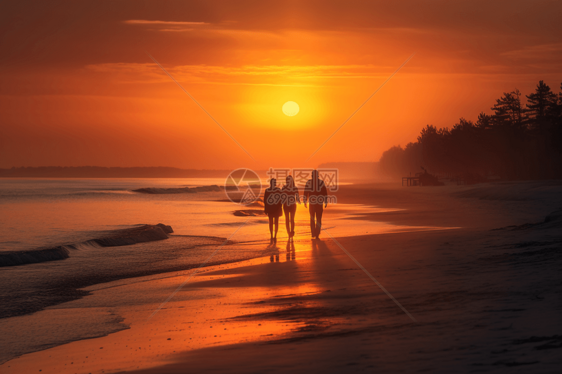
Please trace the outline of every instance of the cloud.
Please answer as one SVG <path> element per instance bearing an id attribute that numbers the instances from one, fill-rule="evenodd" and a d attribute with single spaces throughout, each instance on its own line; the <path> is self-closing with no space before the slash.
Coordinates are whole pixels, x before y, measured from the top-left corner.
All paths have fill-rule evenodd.
<path id="1" fill-rule="evenodd" d="M 352 79 L 378 78 L 387 76 L 390 71 L 396 67 L 388 66 L 364 65 L 312 65 L 308 66 L 280 65 L 252 66 L 251 65 L 236 67 L 199 65 L 183 65 L 167 69 L 176 79 L 183 81 L 189 81 L 201 83 L 225 83 L 254 84 L 258 82 L 269 85 L 282 79 L 286 82 L 305 81 L 321 79 L 337 79 L 341 78 Z M 107 63 L 86 66 L 87 70 L 107 74 L 118 74 L 132 81 L 149 83 L 160 82 L 168 80 L 154 64 L 136 63 Z M 269 78 L 273 79 L 270 83 Z"/>
<path id="2" fill-rule="evenodd" d="M 199 22 L 177 21 L 172 21 L 150 20 L 126 20 L 122 22 L 126 24 L 140 25 L 173 26 L 185 26 L 202 25 L 206 25 L 210 23 L 205 22 Z"/>
<path id="3" fill-rule="evenodd" d="M 126 20 L 121 22 L 128 25 L 137 25 L 149 27 L 148 30 L 152 31 L 167 32 L 182 32 L 193 31 L 194 27 L 207 25 L 211 24 L 207 22 L 183 21 L 173 21 L 151 20 Z"/>
<path id="4" fill-rule="evenodd" d="M 539 59 L 548 58 L 548 59 L 552 58 L 554 54 L 562 54 L 562 43 L 552 43 L 548 44 L 544 44 L 532 45 L 522 48 L 508 51 L 500 54 L 509 58 L 518 59 L 536 60 Z"/>

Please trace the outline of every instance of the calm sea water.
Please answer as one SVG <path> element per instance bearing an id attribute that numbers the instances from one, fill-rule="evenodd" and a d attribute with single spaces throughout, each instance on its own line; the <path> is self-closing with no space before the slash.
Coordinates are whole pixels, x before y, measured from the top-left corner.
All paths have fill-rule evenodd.
<path id="1" fill-rule="evenodd" d="M 79 318 L 72 324 L 57 305 L 88 295 L 83 288 L 96 284 L 122 279 L 194 268 L 211 258 L 207 265 L 235 261 L 268 255 L 269 236 L 267 218 L 263 216 L 240 217 L 233 214 L 238 209 L 261 209 L 242 207 L 229 201 L 223 191 L 198 193 L 157 195 L 136 193 L 131 190 L 148 187 L 171 188 L 217 185 L 225 183 L 220 179 L 0 179 L 0 255 L 8 251 L 33 251 L 63 245 L 72 245 L 68 259 L 0 267 L 0 330 L 13 332 L 0 336 L 0 344 L 11 349 L 0 352 L 0 363 L 22 354 L 80 339 L 102 335 L 125 328 L 116 320 L 85 323 Z M 379 233 L 417 229 L 349 218 L 355 214 L 378 211 L 377 207 L 339 204 L 327 207 L 323 226 L 336 236 Z M 159 223 L 172 226 L 174 233 L 166 240 L 116 247 L 101 247 L 85 243 L 91 239 L 103 237 L 114 230 L 132 227 L 136 225 Z M 17 339 L 20 325 L 37 314 L 29 315 L 39 311 L 50 318 L 63 318 L 70 326 L 63 331 L 53 331 L 31 339 Z M 297 210 L 295 231 L 297 239 L 310 237 L 308 211 L 301 206 Z M 238 243 L 247 242 L 252 245 L 226 245 L 214 254 L 226 238 Z M 278 236 L 282 244 L 287 238 L 282 217 Z"/>
<path id="2" fill-rule="evenodd" d="M 237 209 L 262 209 L 243 207 L 228 201 L 224 191 L 158 195 L 136 193 L 131 190 L 145 187 L 174 188 L 215 185 L 223 185 L 223 179 L 0 179 L 0 253 L 10 251 L 32 251 L 64 245 L 72 246 L 68 258 L 51 262 L 41 256 L 38 263 L 0 267 L 0 318 L 26 314 L 82 296 L 81 288 L 94 284 L 120 279 L 185 269 L 201 265 L 227 238 L 235 242 L 264 242 L 263 246 L 224 246 L 209 263 L 230 262 L 264 255 L 269 239 L 267 218 L 263 216 L 240 217 L 233 214 Z M 383 223 L 348 219 L 352 214 L 376 211 L 376 207 L 341 205 L 329 206 L 324 218 L 324 228 L 330 228 L 333 234 L 339 236 L 386 232 L 404 229 Z M 86 241 L 106 236 L 112 231 L 137 225 L 159 223 L 172 226 L 174 233 L 166 240 L 116 247 L 99 247 Z M 302 207 L 296 211 L 296 237 L 310 237 L 308 211 Z M 286 239 L 285 220 L 281 219 L 278 238 L 282 240 Z"/>
<path id="3" fill-rule="evenodd" d="M 220 201 L 227 199 L 223 192 L 164 195 L 151 195 L 135 193 L 133 189 L 148 187 L 174 188 L 221 184 L 223 180 L 211 179 L 1 179 L 0 184 L 0 253 L 8 251 L 28 251 L 64 245 L 74 246 L 67 259 L 0 268 L 0 318 L 26 314 L 82 296 L 79 288 L 98 283 L 119 279 L 182 269 L 198 265 L 243 222 L 231 213 L 239 207 L 230 202 Z M 173 227 L 174 233 L 169 239 L 120 247 L 97 247 L 84 242 L 106 236 L 113 230 L 132 227 L 136 225 L 164 223 Z M 224 262 L 253 257 L 255 253 L 224 250 L 213 261 Z M 248 230 L 237 240 L 246 240 L 256 235 L 254 230 Z M 257 219 L 252 226 L 260 226 Z"/>
<path id="4" fill-rule="evenodd" d="M 221 179 L 13 179 L 1 179 L 0 187 L 0 251 L 27 250 L 68 243 L 75 243 L 99 236 L 97 232 L 117 229 L 139 224 L 149 224 L 164 223 L 172 226 L 176 234 L 193 235 L 219 235 L 229 230 L 221 230 L 215 223 L 234 223 L 238 221 L 232 216 L 233 204 L 224 202 L 208 202 L 214 200 L 227 198 L 216 193 L 166 195 L 149 195 L 132 192 L 133 189 L 145 187 L 160 187 L 164 188 L 201 186 L 206 185 L 220 185 L 225 182 Z"/>
<path id="5" fill-rule="evenodd" d="M 0 179 L 0 251 L 18 251 L 52 247 L 63 244 L 74 244 L 105 235 L 107 231 L 131 227 L 135 225 L 164 223 L 173 227 L 175 235 L 210 236 L 227 238 L 249 218 L 233 216 L 233 211 L 240 209 L 248 209 L 229 202 L 224 192 L 206 192 L 202 193 L 157 195 L 136 193 L 131 190 L 145 187 L 174 188 L 215 185 L 223 186 L 225 180 L 216 178 L 186 179 L 171 178 L 167 179 Z M 348 222 L 342 219 L 353 213 L 374 211 L 374 207 L 356 206 L 345 206 L 341 205 L 329 207 L 326 213 L 326 223 L 338 226 L 338 235 L 365 234 L 364 227 L 359 227 L 358 221 Z M 233 240 L 239 241 L 269 239 L 267 224 L 264 217 L 251 217 L 244 229 L 237 232 Z M 306 210 L 302 208 L 297 211 L 296 221 L 303 235 L 307 230 L 308 217 Z M 366 230 L 370 232 L 390 229 L 387 225 L 370 223 Z M 285 235 L 281 226 L 280 236 Z"/>

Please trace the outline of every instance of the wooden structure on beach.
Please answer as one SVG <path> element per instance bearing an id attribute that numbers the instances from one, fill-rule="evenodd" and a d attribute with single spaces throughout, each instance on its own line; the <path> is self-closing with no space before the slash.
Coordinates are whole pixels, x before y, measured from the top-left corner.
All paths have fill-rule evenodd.
<path id="1" fill-rule="evenodd" d="M 445 184 L 439 181 L 439 178 L 435 175 L 430 174 L 423 166 L 421 168 L 424 172 L 416 173 L 414 177 L 410 176 L 402 178 L 402 186 L 404 186 L 405 181 L 407 186 L 441 186 Z"/>
<path id="2" fill-rule="evenodd" d="M 406 182 L 406 187 L 407 186 L 420 186 L 420 177 L 418 176 L 413 177 L 409 176 L 411 177 L 402 177 L 402 186 L 404 186 Z"/>

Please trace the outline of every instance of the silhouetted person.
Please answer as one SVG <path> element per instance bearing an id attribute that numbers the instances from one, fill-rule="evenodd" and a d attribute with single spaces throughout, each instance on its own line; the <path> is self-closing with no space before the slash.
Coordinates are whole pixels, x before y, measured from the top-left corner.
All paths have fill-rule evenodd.
<path id="1" fill-rule="evenodd" d="M 292 239 L 295 233 L 294 231 L 295 225 L 295 215 L 297 207 L 297 203 L 300 204 L 300 199 L 298 189 L 295 185 L 293 177 L 289 175 L 286 178 L 286 184 L 282 187 L 283 199 L 283 209 L 285 216 L 287 233 L 290 241 Z"/>
<path id="2" fill-rule="evenodd" d="M 279 218 L 283 214 L 282 207 L 282 200 L 281 191 L 276 185 L 276 179 L 272 178 L 270 181 L 270 187 L 265 190 L 264 197 L 264 212 L 268 215 L 269 221 L 270 240 L 270 244 L 276 243 L 276 238 L 278 230 Z M 273 225 L 275 229 L 273 232 Z"/>
<path id="3" fill-rule="evenodd" d="M 309 207 L 311 234 L 312 237 L 318 239 L 321 231 L 323 209 L 327 206 L 328 202 L 327 195 L 327 190 L 323 181 L 319 179 L 317 170 L 312 171 L 312 179 L 308 180 L 305 186 L 304 193 L 304 204 L 306 208 L 308 201 Z"/>

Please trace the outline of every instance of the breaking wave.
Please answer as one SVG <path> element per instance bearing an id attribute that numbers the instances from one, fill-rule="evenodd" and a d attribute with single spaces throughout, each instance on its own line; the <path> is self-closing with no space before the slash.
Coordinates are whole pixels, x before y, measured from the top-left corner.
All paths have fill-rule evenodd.
<path id="1" fill-rule="evenodd" d="M 173 229 L 169 226 L 160 223 L 156 225 L 140 225 L 136 227 L 126 229 L 122 229 L 109 232 L 107 236 L 93 239 L 80 243 L 61 245 L 50 248 L 22 251 L 0 252 L 0 267 L 14 266 L 52 261 L 65 259 L 69 257 L 72 250 L 79 250 L 130 245 L 140 243 L 168 239 L 168 234 L 173 233 Z"/>

